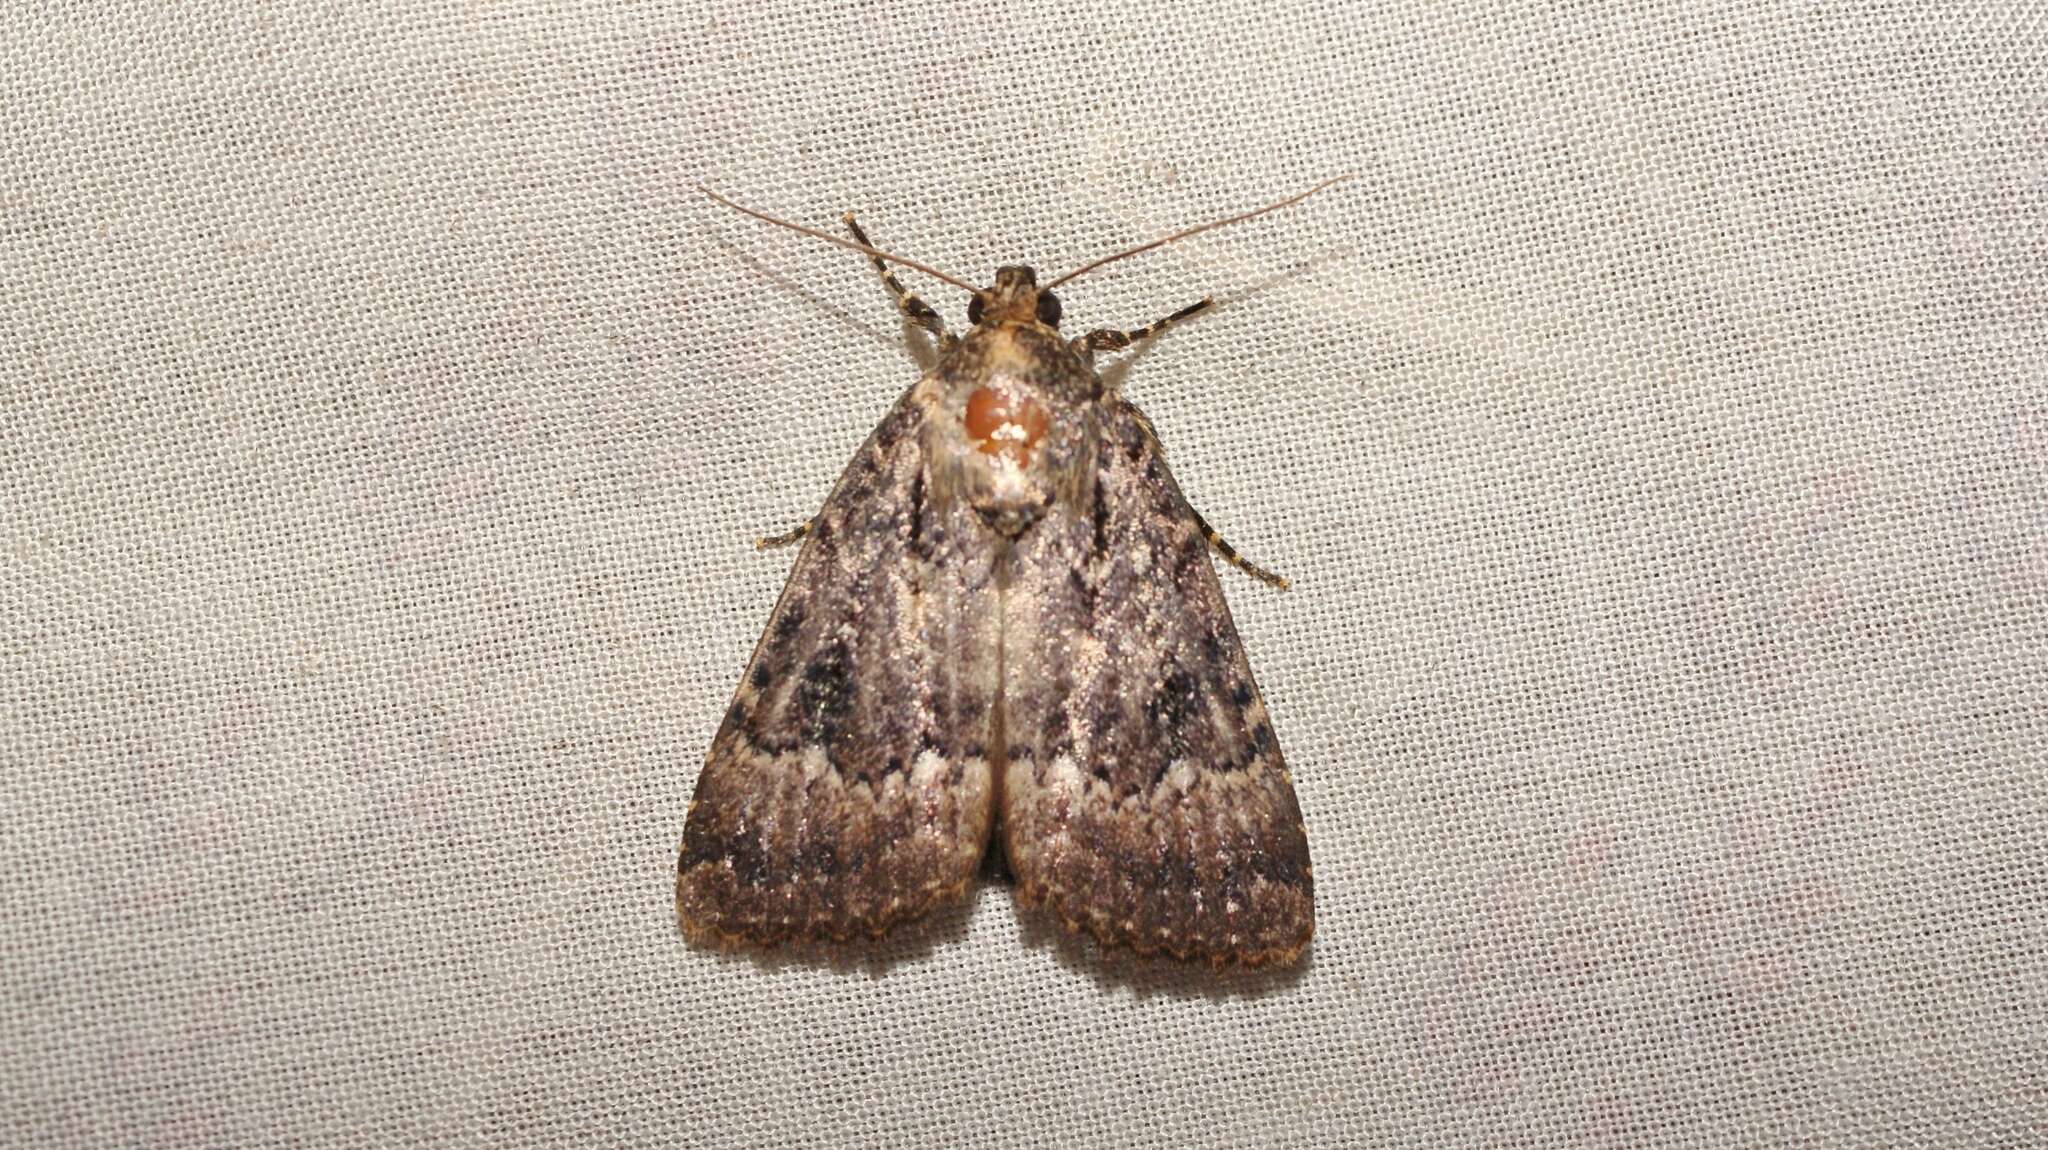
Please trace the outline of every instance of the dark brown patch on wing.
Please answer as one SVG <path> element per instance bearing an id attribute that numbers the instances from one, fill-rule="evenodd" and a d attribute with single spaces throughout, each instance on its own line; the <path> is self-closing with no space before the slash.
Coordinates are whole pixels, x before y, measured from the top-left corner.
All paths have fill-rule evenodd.
<path id="1" fill-rule="evenodd" d="M 992 781 L 982 754 L 995 684 L 996 620 L 990 558 L 967 550 L 970 510 L 927 501 L 919 431 L 925 412 L 913 393 L 900 402 L 855 456 L 816 519 L 698 778 L 678 860 L 677 905 L 684 930 L 697 939 L 761 944 L 875 934 L 961 893 L 984 854 L 993 812 Z"/>
<path id="2" fill-rule="evenodd" d="M 1207 544 L 1134 409 L 1115 400 L 1103 409 L 1095 507 L 1053 509 L 1020 543 L 1004 595 L 1004 703 L 1014 746 L 1003 781 L 1002 836 L 1023 901 L 1045 906 L 1069 927 L 1138 951 L 1250 965 L 1294 962 L 1313 932 L 1313 882 L 1306 837 L 1293 788 L 1207 552 Z"/>

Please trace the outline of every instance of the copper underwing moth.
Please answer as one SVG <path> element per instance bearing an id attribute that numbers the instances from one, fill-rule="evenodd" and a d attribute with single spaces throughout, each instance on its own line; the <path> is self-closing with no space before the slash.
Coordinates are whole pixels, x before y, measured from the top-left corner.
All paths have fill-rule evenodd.
<path id="1" fill-rule="evenodd" d="M 1189 505 L 1171 476 L 1149 421 L 1095 373 L 1095 355 L 1122 350 L 1209 306 L 1208 298 L 1143 328 L 1062 338 L 1056 286 L 1113 260 L 1298 202 L 1344 176 L 1291 198 L 1115 254 L 1040 286 L 1031 267 L 1001 267 L 986 289 L 874 248 L 849 213 L 849 240 L 766 216 L 699 188 L 728 208 L 866 253 L 907 319 L 937 340 L 937 364 L 902 396 L 854 456 L 816 516 L 773 544 L 803 540 L 796 562 L 712 744 L 689 807 L 678 862 L 676 905 L 685 934 L 701 942 L 761 945 L 875 935 L 961 896 L 997 837 L 1022 903 L 1044 908 L 1068 929 L 1141 953 L 1248 966 L 1297 962 L 1313 931 L 1313 883 L 1306 834 L 1288 771 L 1209 557 L 1210 548 L 1267 583 L 1286 584 L 1238 557 Z M 968 331 L 958 336 L 888 268 L 893 262 L 969 291 Z"/>

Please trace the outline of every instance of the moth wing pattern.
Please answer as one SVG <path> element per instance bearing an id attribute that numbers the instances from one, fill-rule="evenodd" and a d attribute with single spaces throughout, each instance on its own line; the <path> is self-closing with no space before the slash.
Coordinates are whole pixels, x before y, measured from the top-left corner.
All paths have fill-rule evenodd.
<path id="1" fill-rule="evenodd" d="M 966 507 L 940 507 L 925 497 L 926 465 L 921 433 L 933 401 L 922 383 L 904 396 L 856 453 L 815 519 L 709 752 L 688 812 L 678 864 L 677 907 L 686 934 L 705 940 L 762 944 L 875 935 L 962 893 L 986 851 L 995 805 L 987 742 L 998 684 L 996 595 L 992 556 L 975 544 Z"/>
<path id="2" fill-rule="evenodd" d="M 1252 965 L 1293 963 L 1313 932 L 1313 883 L 1305 831 L 1294 789 L 1210 559 L 1208 540 L 1169 472 L 1149 426 L 1135 407 L 1111 394 L 1096 405 L 1097 448 L 1090 506 L 1056 505 L 1023 541 L 1004 598 L 1004 733 L 1008 757 L 1001 790 L 1001 834 L 1022 901 L 1046 907 L 1068 927 L 1143 953 Z"/>

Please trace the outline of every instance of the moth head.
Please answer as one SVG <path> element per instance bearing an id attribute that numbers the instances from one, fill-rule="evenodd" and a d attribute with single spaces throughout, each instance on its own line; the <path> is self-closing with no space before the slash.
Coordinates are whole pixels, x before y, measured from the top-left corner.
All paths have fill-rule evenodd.
<path id="1" fill-rule="evenodd" d="M 966 315 L 971 326 L 979 327 L 985 323 L 1034 324 L 1056 330 L 1061 317 L 1061 306 L 1051 289 L 1097 268 L 1206 231 L 1261 216 L 1298 202 L 1335 183 L 1352 178 L 1352 172 L 1321 182 L 1308 190 L 1256 209 L 1196 226 L 1099 259 L 1054 279 L 1042 290 L 1031 267 L 1018 266 L 998 268 L 995 286 L 976 290 L 971 284 L 924 264 L 874 248 L 849 212 L 842 220 L 854 239 L 848 240 L 746 208 L 700 185 L 698 190 L 719 203 L 766 222 L 865 253 L 880 270 L 887 262 L 917 270 L 973 294 Z M 912 319 L 937 331 L 943 330 L 928 307 Z M 900 298 L 905 290 L 889 279 Z M 1192 313 L 1189 309 L 1171 319 Z"/>
<path id="2" fill-rule="evenodd" d="M 1034 270 L 1023 266 L 998 268 L 995 286 L 976 292 L 968 307 L 967 317 L 970 325 L 979 326 L 985 323 L 1037 323 L 1056 329 L 1061 317 L 1061 306 L 1055 295 L 1038 287 Z"/>

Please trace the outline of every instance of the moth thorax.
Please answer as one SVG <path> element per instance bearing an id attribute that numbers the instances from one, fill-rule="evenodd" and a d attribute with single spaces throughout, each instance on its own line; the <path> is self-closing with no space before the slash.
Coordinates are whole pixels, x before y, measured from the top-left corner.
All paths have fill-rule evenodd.
<path id="1" fill-rule="evenodd" d="M 969 396 L 965 412 L 965 430 L 981 453 L 1006 458 L 1021 469 L 1029 465 L 1034 451 L 1050 427 L 1050 416 L 1045 407 L 1027 396 L 1014 395 L 990 387 L 981 387 Z"/>

